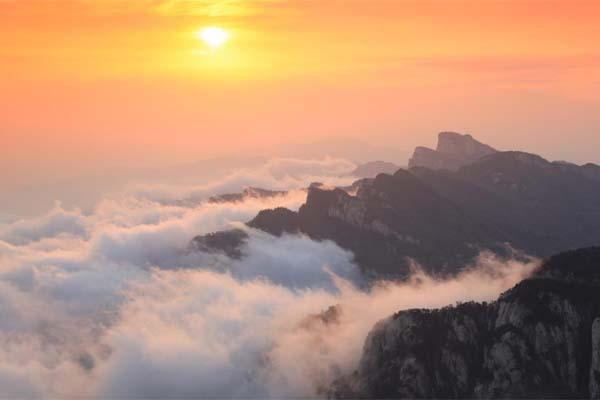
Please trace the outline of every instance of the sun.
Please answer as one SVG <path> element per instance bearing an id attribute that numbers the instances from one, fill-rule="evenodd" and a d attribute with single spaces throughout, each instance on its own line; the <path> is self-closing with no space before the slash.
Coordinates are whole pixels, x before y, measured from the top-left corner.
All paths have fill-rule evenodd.
<path id="1" fill-rule="evenodd" d="M 197 37 L 206 43 L 210 47 L 214 49 L 222 46 L 229 38 L 229 33 L 225 30 L 219 27 L 207 27 L 202 29 L 197 33 Z"/>

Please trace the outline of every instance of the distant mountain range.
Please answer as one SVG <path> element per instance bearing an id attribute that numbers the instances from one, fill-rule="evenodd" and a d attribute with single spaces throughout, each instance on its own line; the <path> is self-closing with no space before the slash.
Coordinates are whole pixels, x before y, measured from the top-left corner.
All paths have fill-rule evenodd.
<path id="1" fill-rule="evenodd" d="M 491 303 L 466 303 L 437 310 L 414 310 L 402 311 L 378 323 L 368 335 L 358 369 L 348 376 L 340 378 L 330 390 L 330 397 L 351 398 L 600 398 L 600 248 L 596 247 L 566 253 L 550 258 L 532 277 L 521 282 Z"/>
<path id="2" fill-rule="evenodd" d="M 345 249 L 351 250 L 366 276 L 372 278 L 402 278 L 409 273 L 411 260 L 415 260 L 429 272 L 441 275 L 453 274 L 469 263 L 483 250 L 490 250 L 499 255 L 514 255 L 513 249 L 535 256 L 545 257 L 565 250 L 600 244 L 600 167 L 591 163 L 581 166 L 563 162 L 550 162 L 537 155 L 513 151 L 499 152 L 467 135 L 441 133 L 437 152 L 453 157 L 453 169 L 434 168 L 438 162 L 426 167 L 413 160 L 409 169 L 399 169 L 393 173 L 379 173 L 373 178 L 358 179 L 351 187 L 326 189 L 316 183 L 309 188 L 306 203 L 296 212 L 282 208 L 262 211 L 247 225 L 277 235 L 300 232 L 318 240 L 332 240 Z M 375 163 L 377 167 L 390 168 L 389 164 Z M 263 191 L 268 197 L 277 192 Z M 262 193 L 253 189 L 257 196 Z"/>

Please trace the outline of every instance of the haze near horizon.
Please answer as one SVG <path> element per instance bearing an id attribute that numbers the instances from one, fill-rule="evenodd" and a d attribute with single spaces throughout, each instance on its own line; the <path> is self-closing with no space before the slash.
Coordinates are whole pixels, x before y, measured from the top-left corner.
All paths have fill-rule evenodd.
<path id="1" fill-rule="evenodd" d="M 54 1 L 0 0 L 0 106 L 3 111 L 0 126 L 4 150 L 0 162 L 0 179 L 16 191 L 38 184 L 131 169 L 164 167 L 223 157 L 284 156 L 300 145 L 315 144 L 313 157 L 332 155 L 353 159 L 355 149 L 345 149 L 343 143 L 363 142 L 375 148 L 371 157 L 403 164 L 416 144 L 433 144 L 434 133 L 445 130 L 470 133 L 500 149 L 521 149 L 559 160 L 600 162 L 594 150 L 599 147 L 600 55 L 598 51 L 600 6 L 596 1 L 529 0 L 517 1 L 428 0 L 332 1 L 240 0 L 190 1 L 58 0 Z M 216 43 L 202 37 L 206 29 L 217 29 Z"/>

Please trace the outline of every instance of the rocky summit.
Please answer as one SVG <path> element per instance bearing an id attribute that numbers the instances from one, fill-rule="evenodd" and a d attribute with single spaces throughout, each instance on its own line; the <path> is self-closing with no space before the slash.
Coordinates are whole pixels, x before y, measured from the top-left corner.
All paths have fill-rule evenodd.
<path id="1" fill-rule="evenodd" d="M 435 150 L 421 146 L 416 148 L 411 159 L 409 161 L 409 167 L 424 167 L 436 170 L 454 170 L 478 160 L 483 157 L 497 152 L 495 149 L 474 139 L 471 135 L 464 135 L 453 132 L 441 132 L 438 137 L 438 144 Z"/>

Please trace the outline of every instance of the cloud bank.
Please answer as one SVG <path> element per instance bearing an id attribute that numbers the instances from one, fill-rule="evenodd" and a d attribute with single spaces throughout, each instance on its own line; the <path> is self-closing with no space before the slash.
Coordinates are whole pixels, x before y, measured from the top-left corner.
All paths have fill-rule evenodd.
<path id="1" fill-rule="evenodd" d="M 293 397 L 321 395 L 334 378 L 356 367 L 366 335 L 375 322 L 399 310 L 416 307 L 441 307 L 458 301 L 491 300 L 523 278 L 536 266 L 536 262 L 502 262 L 488 254 L 482 254 L 474 265 L 455 279 L 438 281 L 417 270 L 411 280 L 404 283 L 380 282 L 366 289 L 352 255 L 329 241 L 317 242 L 301 235 L 285 235 L 279 238 L 242 226 L 261 209 L 281 206 L 296 209 L 305 201 L 306 192 L 300 189 L 311 181 L 339 184 L 338 178 L 323 171 L 340 172 L 352 164 L 337 160 L 314 161 L 278 160 L 251 172 L 239 172 L 219 182 L 193 188 L 148 188 L 106 198 L 89 214 L 56 206 L 44 216 L 0 224 L 0 397 L 94 397 L 98 398 L 181 397 Z M 189 241 L 196 235 L 233 227 L 245 229 L 248 235 L 242 260 L 231 259 L 224 254 L 193 251 Z M 247 185 L 290 190 L 286 195 L 267 199 L 248 198 L 237 203 L 211 203 L 204 201 L 209 195 L 232 191 Z"/>
<path id="2" fill-rule="evenodd" d="M 194 205 L 212 195 L 234 192 L 238 192 L 248 186 L 264 188 L 272 190 L 285 190 L 305 188 L 312 182 L 326 182 L 333 185 L 349 185 L 354 179 L 348 175 L 357 167 L 354 163 L 341 159 L 328 157 L 321 160 L 308 160 L 289 158 L 278 158 L 270 160 L 258 167 L 239 169 L 219 180 L 204 185 L 194 186 L 138 185 L 131 189 L 130 193 L 139 198 L 143 198 L 164 204 Z"/>

